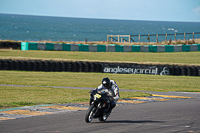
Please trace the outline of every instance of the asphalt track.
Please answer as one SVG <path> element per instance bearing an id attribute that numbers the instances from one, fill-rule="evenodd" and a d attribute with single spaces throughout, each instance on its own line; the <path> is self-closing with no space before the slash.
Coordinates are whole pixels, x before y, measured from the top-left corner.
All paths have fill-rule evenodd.
<path id="1" fill-rule="evenodd" d="M 110 116 L 106 122 L 99 122 L 96 118 L 90 123 L 86 123 L 84 120 L 86 110 L 66 111 L 60 111 L 62 112 L 46 115 L 42 115 L 30 117 L 24 117 L 16 119 L 12 119 L 0 121 L 0 133 L 25 133 L 32 132 L 36 133 L 49 132 L 76 133 L 102 133 L 106 132 L 115 133 L 144 133 L 142 132 L 154 133 L 200 133 L 200 118 L 199 120 L 200 112 L 200 93 L 193 93 L 171 92 L 153 92 L 154 94 L 163 95 L 174 95 L 178 96 L 193 97 L 191 98 L 174 98 L 170 100 L 156 101 L 147 102 L 138 104 L 125 102 L 120 103 L 115 108 Z"/>

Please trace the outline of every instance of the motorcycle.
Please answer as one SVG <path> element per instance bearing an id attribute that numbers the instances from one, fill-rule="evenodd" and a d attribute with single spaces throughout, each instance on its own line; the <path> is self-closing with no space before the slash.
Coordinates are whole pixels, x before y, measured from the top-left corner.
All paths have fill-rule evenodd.
<path id="1" fill-rule="evenodd" d="M 102 88 L 97 90 L 97 89 L 90 91 L 91 94 L 89 95 L 91 96 L 90 99 L 90 106 L 87 111 L 85 117 L 85 121 L 88 123 L 92 121 L 94 117 L 95 118 L 98 118 L 100 122 L 101 121 L 106 121 L 107 117 L 110 115 L 106 114 L 108 110 L 110 107 L 110 102 L 108 94 L 105 90 L 106 89 Z"/>

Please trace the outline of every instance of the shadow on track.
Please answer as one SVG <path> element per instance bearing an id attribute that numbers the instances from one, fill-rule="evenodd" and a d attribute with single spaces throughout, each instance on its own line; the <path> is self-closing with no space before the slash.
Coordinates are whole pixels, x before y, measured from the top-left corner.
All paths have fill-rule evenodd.
<path id="1" fill-rule="evenodd" d="M 95 123 L 125 123 L 123 124 L 128 123 L 126 124 L 131 123 L 164 123 L 164 121 L 159 121 L 145 120 L 138 121 L 126 120 L 113 120 L 109 121 L 110 120 L 103 122 L 92 122 Z"/>

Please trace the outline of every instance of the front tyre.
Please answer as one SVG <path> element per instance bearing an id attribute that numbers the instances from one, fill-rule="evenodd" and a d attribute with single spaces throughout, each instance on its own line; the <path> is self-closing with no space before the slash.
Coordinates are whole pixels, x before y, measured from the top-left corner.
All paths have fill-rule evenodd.
<path id="1" fill-rule="evenodd" d="M 95 114 L 95 112 L 97 108 L 96 106 L 92 105 L 91 105 L 87 111 L 85 116 L 85 120 L 87 123 L 91 122 Z"/>
<path id="2" fill-rule="evenodd" d="M 99 119 L 99 121 L 105 122 L 103 121 L 107 121 L 105 120 L 109 117 L 108 116 L 105 112 L 103 115 L 103 117 L 102 115 Z"/>

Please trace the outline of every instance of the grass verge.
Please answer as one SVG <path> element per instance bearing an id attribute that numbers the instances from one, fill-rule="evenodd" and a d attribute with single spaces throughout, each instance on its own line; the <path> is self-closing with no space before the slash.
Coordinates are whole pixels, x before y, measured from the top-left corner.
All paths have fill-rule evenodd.
<path id="1" fill-rule="evenodd" d="M 90 96 L 88 92 L 89 92 L 89 90 L 65 89 L 60 88 L 40 87 L 20 87 L 4 86 L 0 86 L 0 92 L 4 95 L 0 95 L 0 107 L 1 109 L 5 108 L 18 107 L 25 106 L 29 106 L 43 104 L 54 104 L 71 103 L 78 102 L 89 101 Z M 140 92 L 120 92 L 121 99 L 122 98 L 126 98 L 136 96 L 136 97 L 141 96 L 147 96 L 151 95 L 151 94 Z"/>
<path id="2" fill-rule="evenodd" d="M 200 77 L 186 76 L 165 76 L 155 75 L 133 74 L 119 74 L 97 73 L 87 73 L 79 72 L 75 73 L 71 72 L 39 72 L 17 71 L 0 71 L 0 84 L 26 85 L 51 86 L 57 86 L 80 87 L 85 87 L 94 88 L 98 86 L 101 82 L 101 81 L 104 77 L 108 77 L 116 81 L 120 89 L 131 89 L 135 90 L 156 91 L 199 91 L 200 93 L 200 87 L 199 89 L 200 83 Z"/>
<path id="3" fill-rule="evenodd" d="M 0 108 L 5 108 L 26 106 L 42 104 L 48 104 L 69 103 L 87 101 L 89 101 L 89 95 L 88 90 L 82 90 L 68 89 L 45 87 L 46 86 L 57 86 L 80 87 L 84 87 L 95 88 L 100 84 L 103 77 L 108 77 L 116 81 L 120 89 L 144 90 L 147 91 L 188 91 L 192 92 L 193 91 L 200 92 L 200 77 L 180 76 L 169 76 L 149 75 L 117 74 L 95 73 L 83 73 L 61 72 L 38 72 L 16 71 L 0 71 L 0 84 L 22 85 L 45 86 L 43 87 L 20 87 L 4 86 L 0 86 Z M 125 92 L 121 91 L 120 94 L 121 98 L 124 98 L 136 96 L 148 96 L 152 94 L 140 92 Z"/>
<path id="4" fill-rule="evenodd" d="M 77 52 L 57 51 L 34 51 L 28 50 L 30 51 L 10 50 L 0 50 L 0 58 L 19 59 L 27 59 L 32 60 L 30 59 L 50 60 L 71 60 L 76 61 L 74 60 L 85 61 L 99 61 L 120 62 L 129 62 L 148 63 L 165 64 L 169 63 L 174 64 L 181 64 L 188 65 L 192 64 L 196 65 L 200 65 L 200 59 L 199 61 L 200 56 L 200 52 L 181 52 L 165 53 L 161 53 L 131 52 Z"/>

